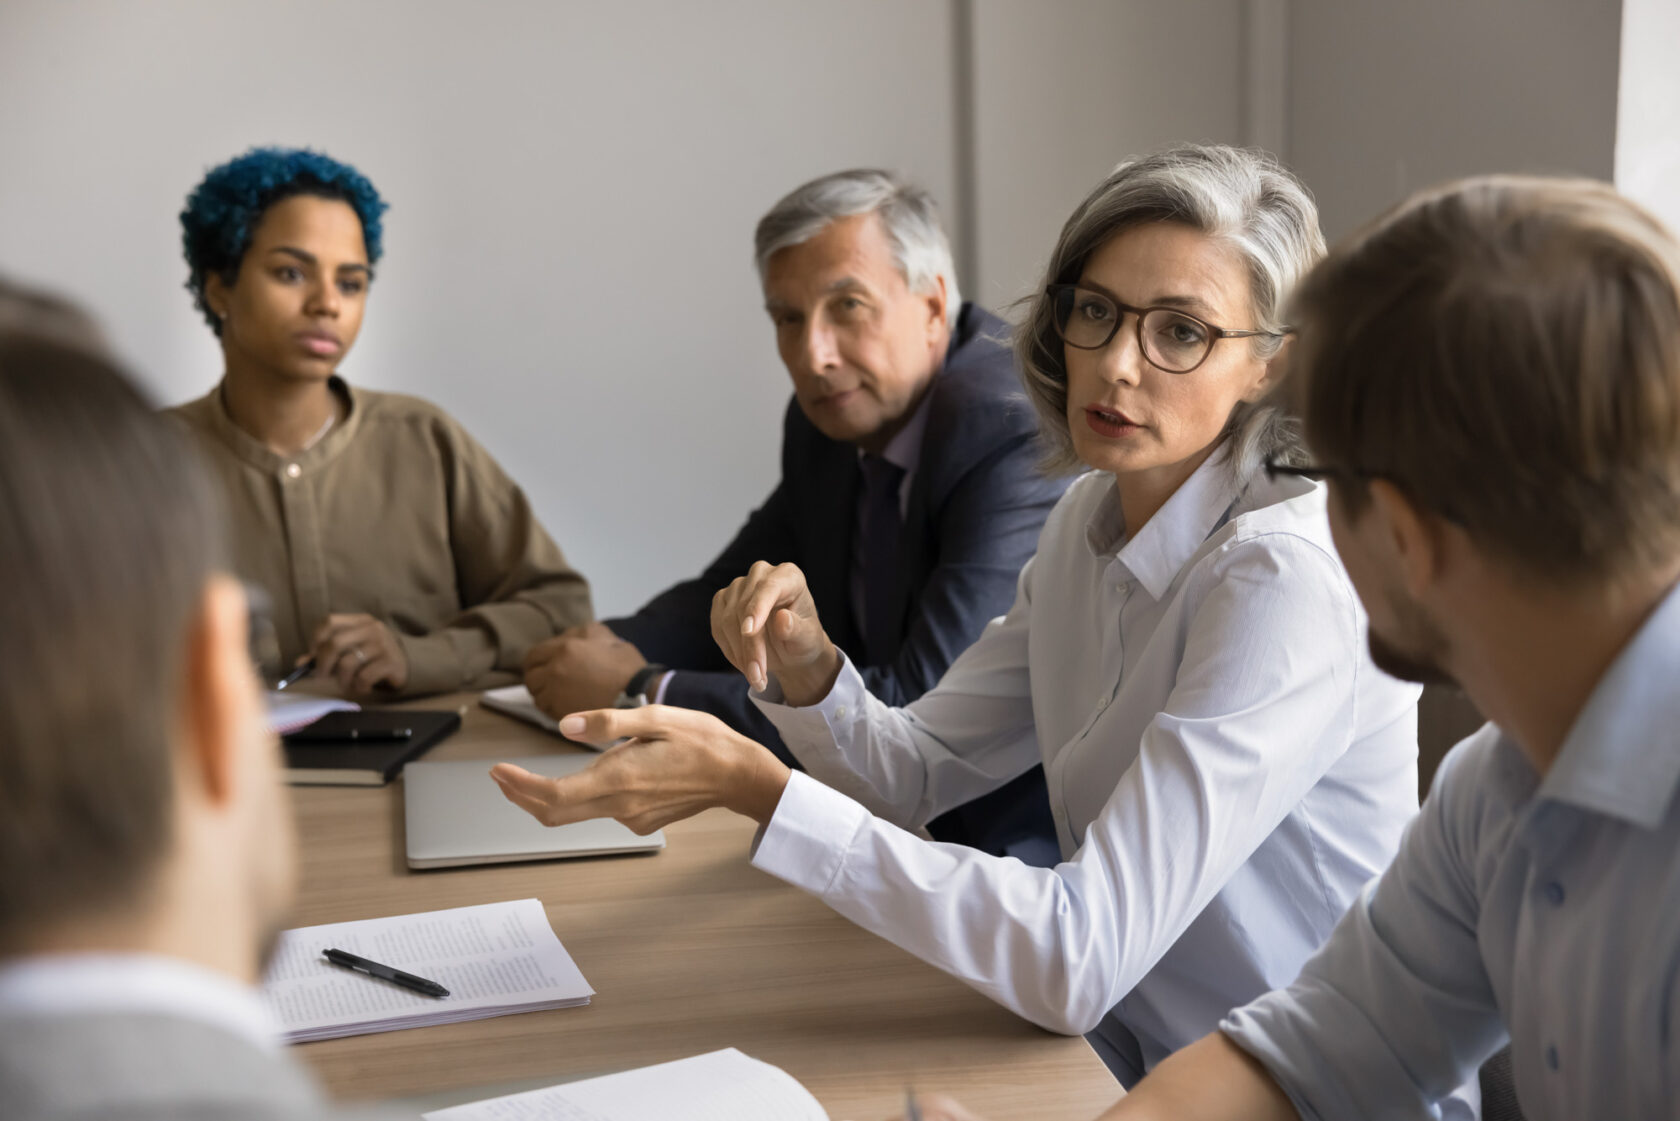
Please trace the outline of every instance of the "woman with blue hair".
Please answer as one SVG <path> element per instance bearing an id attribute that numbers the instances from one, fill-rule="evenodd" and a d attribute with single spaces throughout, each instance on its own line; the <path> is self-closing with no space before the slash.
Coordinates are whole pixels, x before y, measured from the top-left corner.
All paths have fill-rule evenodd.
<path id="1" fill-rule="evenodd" d="M 351 696 L 411 695 L 474 687 L 496 671 L 518 672 L 528 647 L 592 616 L 588 587 L 538 522 L 526 497 L 483 447 L 440 409 L 412 397 L 353 389 L 338 373 L 358 336 L 382 244 L 384 201 L 356 169 L 306 149 L 258 148 L 209 171 L 180 214 L 190 293 L 222 346 L 224 375 L 209 395 L 174 410 L 199 437 L 226 492 L 235 570 L 272 596 L 281 666 L 314 664 L 314 672 Z"/>

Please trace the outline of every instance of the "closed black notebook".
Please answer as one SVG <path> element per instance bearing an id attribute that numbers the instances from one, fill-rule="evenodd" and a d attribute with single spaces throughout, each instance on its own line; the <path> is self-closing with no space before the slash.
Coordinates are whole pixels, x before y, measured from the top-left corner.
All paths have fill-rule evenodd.
<path id="1" fill-rule="evenodd" d="M 462 717 L 455 711 L 388 709 L 332 713 L 282 738 L 287 762 L 286 781 L 294 785 L 384 785 L 397 775 L 404 766 L 459 729 Z M 407 738 L 391 739 L 392 729 L 408 730 Z"/>

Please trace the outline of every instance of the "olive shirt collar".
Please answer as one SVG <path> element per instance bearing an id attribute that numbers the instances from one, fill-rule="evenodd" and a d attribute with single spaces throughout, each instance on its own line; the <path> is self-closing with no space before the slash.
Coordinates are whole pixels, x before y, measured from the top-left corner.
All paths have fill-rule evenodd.
<path id="1" fill-rule="evenodd" d="M 338 375 L 329 378 L 329 388 L 346 405 L 346 414 L 317 443 L 299 452 L 283 455 L 274 451 L 239 427 L 227 410 L 224 394 L 225 378 L 208 394 L 210 424 L 216 436 L 245 463 L 269 475 L 291 474 L 295 477 L 311 472 L 335 459 L 354 439 L 365 411 L 357 393 Z"/>

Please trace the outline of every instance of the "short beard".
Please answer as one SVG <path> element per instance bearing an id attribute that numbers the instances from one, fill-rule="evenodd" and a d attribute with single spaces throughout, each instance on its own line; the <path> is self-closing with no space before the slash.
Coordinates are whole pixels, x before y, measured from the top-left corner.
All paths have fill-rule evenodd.
<path id="1" fill-rule="evenodd" d="M 1425 685 L 1445 685 L 1457 687 L 1458 683 L 1444 668 L 1446 641 L 1439 629 L 1416 603 L 1391 593 L 1387 598 L 1391 614 L 1396 619 L 1396 632 L 1405 639 L 1404 643 L 1378 635 L 1373 627 L 1368 630 L 1368 646 L 1373 663 L 1382 671 L 1400 680 Z"/>
<path id="2" fill-rule="evenodd" d="M 1457 686 L 1456 680 L 1427 655 L 1413 656 L 1403 652 L 1396 646 L 1385 641 L 1373 632 L 1368 635 L 1368 644 L 1372 662 L 1383 672 L 1402 681 L 1425 685 L 1438 685 Z"/>

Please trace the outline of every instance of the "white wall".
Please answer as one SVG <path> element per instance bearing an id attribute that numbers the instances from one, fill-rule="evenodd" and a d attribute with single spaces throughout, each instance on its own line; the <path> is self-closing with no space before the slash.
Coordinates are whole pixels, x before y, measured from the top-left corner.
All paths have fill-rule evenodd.
<path id="1" fill-rule="evenodd" d="M 226 0 L 7 0 L 0 4 L 0 271 L 72 292 L 90 303 L 161 401 L 203 394 L 219 375 L 219 352 L 185 295 L 176 216 L 187 192 L 207 168 L 256 143 L 310 144 L 361 167 L 389 200 L 385 253 L 361 340 L 343 368 L 358 383 L 428 396 L 458 416 L 527 488 L 549 529 L 595 585 L 598 610 L 621 613 L 709 558 L 772 485 L 787 385 L 763 311 L 749 251 L 753 222 L 776 197 L 807 177 L 856 163 L 900 168 L 948 200 L 954 176 L 949 0 L 853 0 L 843 8 L 762 0 L 453 3 L 400 0 L 233 2 Z"/>
<path id="2" fill-rule="evenodd" d="M 1656 212 L 1676 234 L 1680 236 L 1680 64 L 1680 3 L 1675 0 L 1623 0 L 1622 58 L 1615 153 L 1615 181 L 1620 189 Z"/>
<path id="3" fill-rule="evenodd" d="M 1609 179 L 1613 169 L 1621 2 L 1609 0 L 1291 0 L 1288 16 L 1288 160 L 1316 194 L 1327 235 L 1337 238 L 1417 188 L 1454 177 L 1494 171 L 1565 172 Z"/>
<path id="4" fill-rule="evenodd" d="M 547 525 L 593 582 L 602 612 L 620 613 L 707 560 L 772 484 L 786 391 L 750 262 L 750 229 L 763 210 L 794 183 L 843 165 L 874 164 L 906 171 L 945 203 L 971 296 L 1000 309 L 1029 288 L 1072 206 L 1123 156 L 1180 140 L 1263 143 L 1304 176 L 1334 237 L 1419 185 L 1485 170 L 1571 171 L 1640 184 L 1676 205 L 1675 0 L 1629 0 L 1621 143 L 1615 148 L 1621 4 L 1616 0 L 860 0 L 841 7 L 809 0 L 487 0 L 471 5 L 435 0 L 0 0 L 0 271 L 67 289 L 89 301 L 163 401 L 202 394 L 219 372 L 219 353 L 183 293 L 176 212 L 203 170 L 254 143 L 312 144 L 361 166 L 391 201 L 386 250 L 362 340 L 344 368 L 358 383 L 421 393 L 457 414 L 527 487 Z M 957 67 L 956 29 L 965 29 L 971 52 Z M 958 161 L 971 145 L 974 176 L 959 180 Z M 973 92 L 958 112 L 958 75 Z"/>
<path id="5" fill-rule="evenodd" d="M 973 0 L 976 234 L 975 261 L 981 301 L 1000 309 L 1034 286 L 1062 225 L 1080 200 L 1122 158 L 1179 141 L 1245 142 L 1244 87 L 1245 83 L 1244 0 L 1177 0 L 1170 4 L 1138 0 L 1058 0 L 1054 3 L 1021 3 L 1016 0 Z"/>
<path id="6" fill-rule="evenodd" d="M 1674 57 L 1680 8 L 1676 0 L 1630 0 L 1629 36 L 1640 36 L 1636 91 L 1644 91 L 1636 142 L 1625 109 L 1620 150 L 1617 146 L 1618 49 L 1623 37 L 1621 0 L 1182 0 L 1169 4 L 1148 2 L 973 0 L 976 260 L 980 298 L 1001 307 L 1033 285 L 1063 220 L 1094 183 L 1123 156 L 1181 140 L 1259 144 L 1283 158 L 1314 191 L 1327 235 L 1337 238 L 1417 188 L 1450 178 L 1491 171 L 1568 172 L 1608 179 L 1625 153 L 1629 175 L 1644 175 L 1680 208 L 1680 91 Z"/>

